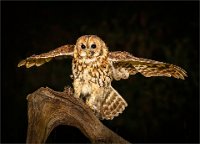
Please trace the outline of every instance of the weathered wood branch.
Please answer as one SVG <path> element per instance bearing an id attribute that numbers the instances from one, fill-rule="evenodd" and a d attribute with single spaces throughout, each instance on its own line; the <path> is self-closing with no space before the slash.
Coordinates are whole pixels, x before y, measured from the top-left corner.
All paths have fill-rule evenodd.
<path id="1" fill-rule="evenodd" d="M 45 143 L 49 135 L 53 129 L 59 125 L 68 125 L 73 126 L 79 129 L 85 136 L 89 138 L 92 143 L 96 143 L 100 142 L 105 143 L 130 143 L 112 131 L 101 123 L 93 113 L 88 106 L 84 104 L 81 100 L 74 97 L 73 92 L 71 88 L 67 88 L 62 92 L 57 92 L 49 88 L 45 88 L 41 87 L 41 88 L 32 93 L 27 96 L 28 104 L 28 130 L 26 143 Z"/>

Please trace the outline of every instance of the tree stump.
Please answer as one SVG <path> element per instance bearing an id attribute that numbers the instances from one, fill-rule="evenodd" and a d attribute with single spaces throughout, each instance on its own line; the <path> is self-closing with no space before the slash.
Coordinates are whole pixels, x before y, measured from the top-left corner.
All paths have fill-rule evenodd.
<path id="1" fill-rule="evenodd" d="M 79 129 L 85 136 L 89 138 L 92 143 L 130 143 L 112 131 L 101 123 L 99 119 L 95 116 L 90 108 L 86 105 L 81 100 L 74 97 L 72 88 L 68 87 L 62 92 L 58 92 L 51 89 L 47 87 L 42 87 L 37 90 L 31 94 L 27 95 L 28 105 L 28 127 L 27 138 L 26 143 L 45 143 L 49 135 L 53 129 L 59 125 L 66 125 L 73 126 Z"/>

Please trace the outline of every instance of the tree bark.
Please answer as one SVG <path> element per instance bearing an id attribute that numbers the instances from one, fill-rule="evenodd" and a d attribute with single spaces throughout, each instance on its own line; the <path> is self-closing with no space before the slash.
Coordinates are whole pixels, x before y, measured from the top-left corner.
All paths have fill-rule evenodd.
<path id="1" fill-rule="evenodd" d="M 49 135 L 53 129 L 59 125 L 66 125 L 73 126 L 79 129 L 85 136 L 89 138 L 92 143 L 130 143 L 121 137 L 102 124 L 98 118 L 94 115 L 90 108 L 86 105 L 81 100 L 74 97 L 72 89 L 68 87 L 62 92 L 57 92 L 47 87 L 45 88 L 42 87 L 37 90 L 31 94 L 27 95 L 28 105 L 28 127 L 27 138 L 26 143 L 45 143 Z"/>

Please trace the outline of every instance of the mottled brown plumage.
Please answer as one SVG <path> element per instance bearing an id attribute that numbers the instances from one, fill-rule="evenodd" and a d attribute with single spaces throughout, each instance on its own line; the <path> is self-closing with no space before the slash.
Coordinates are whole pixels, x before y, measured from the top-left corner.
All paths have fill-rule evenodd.
<path id="1" fill-rule="evenodd" d="M 139 72 L 146 77 L 157 76 L 163 76 L 179 78 L 184 80 L 184 77 L 187 77 L 186 71 L 179 67 L 175 65 L 165 63 L 148 59 L 134 57 L 134 56 L 127 52 L 115 51 L 117 52 L 109 52 L 107 47 L 103 40 L 98 37 L 94 35 L 85 35 L 78 39 L 75 45 L 68 45 L 62 46 L 52 51 L 38 55 L 34 55 L 26 59 L 21 61 L 18 65 L 18 67 L 25 65 L 28 68 L 34 66 L 34 65 L 39 66 L 45 63 L 45 62 L 49 62 L 52 58 L 60 56 L 70 56 L 73 58 L 72 62 L 72 66 L 74 94 L 75 97 L 83 99 L 85 103 L 89 106 L 100 119 L 105 119 L 110 120 L 122 113 L 127 105 L 126 101 L 119 94 L 111 85 L 112 80 L 127 79 L 130 75 L 134 75 Z"/>

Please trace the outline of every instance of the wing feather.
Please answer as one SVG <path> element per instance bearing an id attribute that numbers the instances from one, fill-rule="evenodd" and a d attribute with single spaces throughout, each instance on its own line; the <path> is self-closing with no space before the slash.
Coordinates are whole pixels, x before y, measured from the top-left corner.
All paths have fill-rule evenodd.
<path id="1" fill-rule="evenodd" d="M 130 75 L 133 75 L 137 73 L 138 72 L 145 76 L 145 77 L 160 76 L 173 77 L 179 79 L 179 78 L 183 80 L 187 77 L 187 72 L 183 69 L 175 65 L 157 61 L 143 58 L 139 58 L 131 55 L 130 53 L 126 52 L 117 51 L 115 52 L 110 52 L 109 57 L 109 59 L 113 64 L 114 69 L 120 69 L 124 68 Z"/>
<path id="2" fill-rule="evenodd" d="M 46 53 L 45 53 L 38 55 L 33 55 L 23 60 L 18 63 L 18 67 L 25 66 L 27 67 L 25 68 L 29 68 L 33 66 L 37 66 L 37 67 L 42 65 L 47 62 L 48 62 L 53 59 L 51 58 L 62 56 L 73 56 L 74 47 L 76 46 L 73 45 L 64 45 Z"/>

